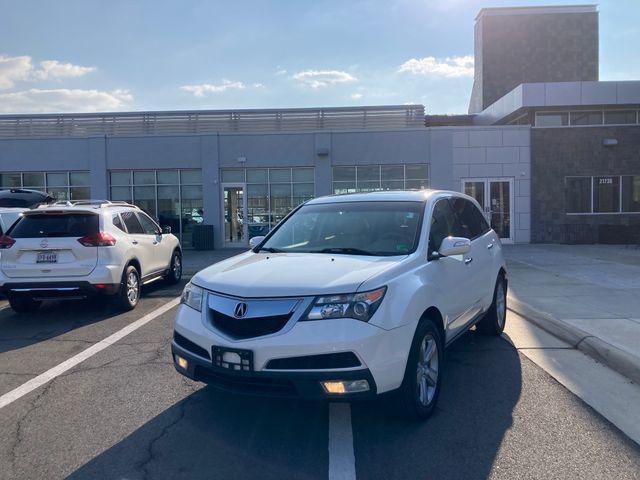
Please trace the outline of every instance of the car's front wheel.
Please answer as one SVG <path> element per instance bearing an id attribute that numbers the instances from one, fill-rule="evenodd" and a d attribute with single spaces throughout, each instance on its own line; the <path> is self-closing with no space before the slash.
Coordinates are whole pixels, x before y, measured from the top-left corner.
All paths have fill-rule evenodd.
<path id="1" fill-rule="evenodd" d="M 141 285 L 139 271 L 132 265 L 128 265 L 125 269 L 123 273 L 119 291 L 115 297 L 116 305 L 125 310 L 131 310 L 136 307 L 140 297 Z"/>
<path id="2" fill-rule="evenodd" d="M 398 405 L 403 415 L 415 420 L 424 420 L 432 414 L 437 402 L 441 386 L 441 381 L 444 364 L 444 343 L 441 333 L 432 320 L 424 318 L 419 324 L 413 340 L 402 384 L 398 392 Z"/>
<path id="3" fill-rule="evenodd" d="M 17 313 L 31 313 L 37 310 L 40 306 L 41 302 L 28 297 L 19 297 L 9 296 L 8 299 L 11 308 Z"/>
<path id="4" fill-rule="evenodd" d="M 499 275 L 494 290 L 494 294 L 492 303 L 489 309 L 477 326 L 478 331 L 483 334 L 496 336 L 501 334 L 504 330 L 506 322 L 507 298 L 507 282 L 503 275 Z"/>

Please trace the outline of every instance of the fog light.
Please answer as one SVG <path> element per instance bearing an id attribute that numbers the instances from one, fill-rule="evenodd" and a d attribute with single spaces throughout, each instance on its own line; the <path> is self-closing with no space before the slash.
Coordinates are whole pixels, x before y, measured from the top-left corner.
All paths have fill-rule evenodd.
<path id="1" fill-rule="evenodd" d="M 363 379 L 363 380 L 335 381 L 325 381 L 321 383 L 326 392 L 330 394 L 342 394 L 362 392 L 368 391 L 370 389 L 368 381 Z"/>
<path id="2" fill-rule="evenodd" d="M 177 355 L 175 355 L 175 359 L 178 366 L 185 370 L 189 369 L 188 368 L 188 361 L 184 358 Z"/>

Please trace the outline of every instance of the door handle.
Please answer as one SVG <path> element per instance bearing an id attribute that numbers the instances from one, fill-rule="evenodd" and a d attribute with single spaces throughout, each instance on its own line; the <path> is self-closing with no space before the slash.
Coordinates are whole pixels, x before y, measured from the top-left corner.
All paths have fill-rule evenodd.
<path id="1" fill-rule="evenodd" d="M 133 240 L 132 243 L 132 244 L 137 245 L 138 243 L 138 241 L 137 240 Z"/>
<path id="2" fill-rule="evenodd" d="M 489 249 L 493 248 L 494 244 L 495 243 L 491 243 L 487 245 L 487 249 Z"/>
<path id="3" fill-rule="evenodd" d="M 465 265 L 466 264 L 470 264 L 473 260 L 473 258 L 468 258 L 464 260 Z"/>

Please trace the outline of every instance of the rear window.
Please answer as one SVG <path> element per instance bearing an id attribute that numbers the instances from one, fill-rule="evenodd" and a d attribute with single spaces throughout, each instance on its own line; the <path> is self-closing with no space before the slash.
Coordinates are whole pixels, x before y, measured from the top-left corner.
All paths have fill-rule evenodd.
<path id="1" fill-rule="evenodd" d="M 24 216 L 9 230 L 8 235 L 14 238 L 62 237 L 81 237 L 98 233 L 99 229 L 99 219 L 98 215 L 92 214 L 37 214 Z"/>

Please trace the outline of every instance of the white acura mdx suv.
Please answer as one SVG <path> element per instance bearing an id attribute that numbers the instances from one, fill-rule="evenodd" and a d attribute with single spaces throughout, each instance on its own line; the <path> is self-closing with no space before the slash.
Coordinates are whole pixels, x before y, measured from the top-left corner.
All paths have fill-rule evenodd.
<path id="1" fill-rule="evenodd" d="M 7 296 L 11 307 L 18 313 L 31 312 L 38 308 L 43 300 L 56 299 L 78 299 L 98 294 L 111 295 L 117 304 L 125 310 L 133 309 L 139 301 L 141 285 L 163 278 L 172 283 L 179 283 L 182 271 L 182 261 L 180 243 L 167 226 L 162 230 L 154 220 L 136 206 L 120 202 L 96 201 L 79 201 L 60 203 L 24 211 L 15 223 L 0 236 L 0 291 Z"/>
<path id="2" fill-rule="evenodd" d="M 175 322 L 172 349 L 175 367 L 179 373 L 228 391 L 278 396 L 299 396 L 311 398 L 355 399 L 394 391 L 403 413 L 419 420 L 428 417 L 437 402 L 443 372 L 444 348 L 474 325 L 484 334 L 499 335 L 505 327 L 507 278 L 500 239 L 484 218 L 475 199 L 456 192 L 427 190 L 408 192 L 380 192 L 316 198 L 297 208 L 265 237 L 255 238 L 252 250 L 206 268 L 195 275 L 185 288 Z"/>

